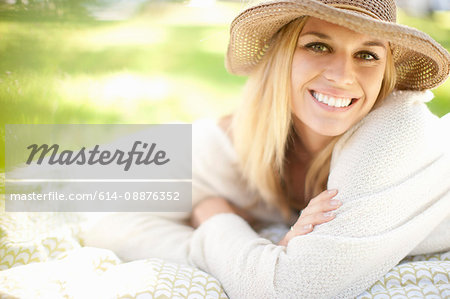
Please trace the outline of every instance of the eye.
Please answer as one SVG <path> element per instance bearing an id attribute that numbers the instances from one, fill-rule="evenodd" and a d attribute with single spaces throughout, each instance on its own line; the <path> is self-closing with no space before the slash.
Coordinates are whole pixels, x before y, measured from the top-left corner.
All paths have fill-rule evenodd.
<path id="1" fill-rule="evenodd" d="M 364 60 L 368 61 L 375 60 L 379 60 L 379 58 L 375 53 L 367 52 L 361 52 L 356 54 L 356 57 L 361 59 Z"/>
<path id="2" fill-rule="evenodd" d="M 326 52 L 331 52 L 331 49 L 326 45 L 322 43 L 310 43 L 304 46 L 309 49 L 310 49 L 314 52 L 319 52 L 317 53 Z"/>

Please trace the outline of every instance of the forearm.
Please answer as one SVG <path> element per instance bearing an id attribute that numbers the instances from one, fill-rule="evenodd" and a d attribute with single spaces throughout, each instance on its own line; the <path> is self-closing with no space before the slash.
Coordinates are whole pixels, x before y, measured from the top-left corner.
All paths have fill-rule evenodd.
<path id="1" fill-rule="evenodd" d="M 241 217 L 251 225 L 256 220 L 246 211 L 236 206 L 226 199 L 222 197 L 218 196 L 211 196 L 200 201 L 195 205 L 193 207 L 190 219 L 190 225 L 195 228 L 213 216 L 218 214 L 225 213 L 232 213 L 237 215 Z"/>

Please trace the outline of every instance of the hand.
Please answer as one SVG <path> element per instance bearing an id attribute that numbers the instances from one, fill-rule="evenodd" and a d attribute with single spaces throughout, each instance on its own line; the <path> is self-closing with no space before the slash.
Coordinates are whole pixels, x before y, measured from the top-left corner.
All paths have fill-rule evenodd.
<path id="1" fill-rule="evenodd" d="M 339 192 L 336 190 L 325 190 L 310 201 L 306 208 L 302 210 L 302 212 L 299 218 L 295 224 L 291 228 L 291 229 L 278 244 L 279 245 L 287 246 L 288 242 L 294 237 L 311 233 L 315 225 L 321 224 L 330 221 L 335 218 L 335 213 L 332 211 L 335 210 L 342 205 L 341 201 L 333 199 L 337 194 Z"/>
<path id="2" fill-rule="evenodd" d="M 211 197 L 203 200 L 194 207 L 192 211 L 191 219 L 190 219 L 192 227 L 196 228 L 211 217 L 217 214 L 224 213 L 233 213 L 240 216 L 250 224 L 254 223 L 254 218 L 250 214 L 244 210 L 234 205 L 227 200 L 221 197 Z"/>

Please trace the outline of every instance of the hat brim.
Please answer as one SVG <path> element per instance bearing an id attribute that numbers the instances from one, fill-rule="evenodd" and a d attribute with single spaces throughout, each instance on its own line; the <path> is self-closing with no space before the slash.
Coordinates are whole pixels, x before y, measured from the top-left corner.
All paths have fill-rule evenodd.
<path id="1" fill-rule="evenodd" d="M 288 0 L 268 2 L 247 9 L 237 16 L 232 23 L 230 29 L 230 39 L 225 64 L 228 71 L 233 74 L 240 75 L 249 75 L 263 57 L 265 52 L 270 48 L 271 39 L 279 29 L 293 20 L 302 16 L 309 16 L 321 19 L 347 28 L 356 32 L 389 41 L 391 46 L 397 72 L 397 89 L 421 90 L 435 88 L 444 82 L 449 75 L 450 63 L 450 55 L 446 49 L 425 33 L 407 26 L 385 21 L 381 21 L 359 12 L 330 6 L 314 0 L 305 0 L 299 1 Z"/>

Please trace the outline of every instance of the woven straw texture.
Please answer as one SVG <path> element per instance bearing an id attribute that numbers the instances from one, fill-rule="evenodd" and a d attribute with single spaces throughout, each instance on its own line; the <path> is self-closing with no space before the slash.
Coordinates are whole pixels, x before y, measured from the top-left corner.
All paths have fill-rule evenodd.
<path id="1" fill-rule="evenodd" d="M 226 61 L 226 66 L 229 72 L 238 75 L 249 75 L 271 47 L 272 38 L 279 29 L 296 18 L 307 15 L 346 27 L 358 33 L 368 34 L 376 38 L 388 40 L 390 43 L 397 72 L 397 89 L 404 90 L 422 90 L 434 88 L 443 83 L 449 75 L 450 57 L 448 51 L 426 34 L 416 29 L 404 25 L 396 24 L 396 8 L 394 0 L 371 0 L 367 1 L 359 0 L 287 0 L 283 1 L 264 1 L 245 10 L 235 18 L 231 25 L 229 46 Z"/>

